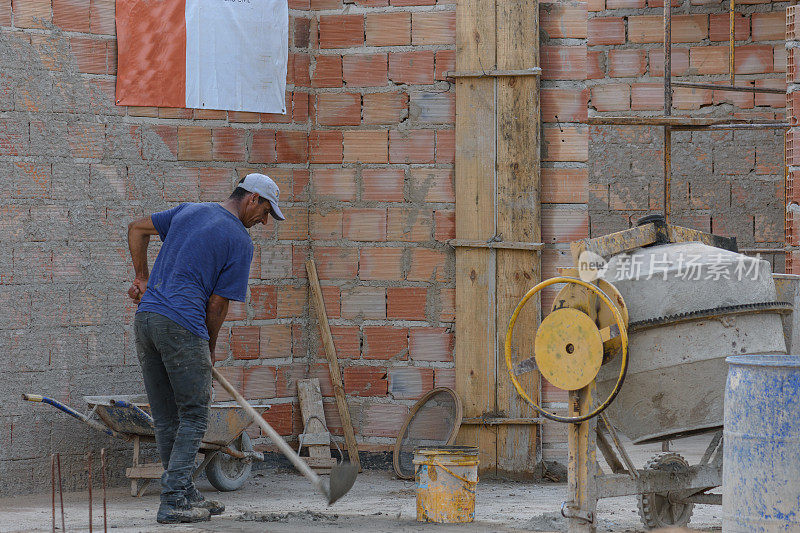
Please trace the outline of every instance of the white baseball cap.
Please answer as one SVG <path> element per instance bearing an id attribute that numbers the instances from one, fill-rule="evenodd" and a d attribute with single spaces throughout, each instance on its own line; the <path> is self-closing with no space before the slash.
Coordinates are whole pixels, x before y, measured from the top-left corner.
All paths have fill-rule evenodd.
<path id="1" fill-rule="evenodd" d="M 243 181 L 236 186 L 240 187 L 249 192 L 256 193 L 261 197 L 269 201 L 273 217 L 278 220 L 286 220 L 278 205 L 280 192 L 276 183 L 269 177 L 263 174 L 257 173 L 252 173 L 247 175 Z"/>

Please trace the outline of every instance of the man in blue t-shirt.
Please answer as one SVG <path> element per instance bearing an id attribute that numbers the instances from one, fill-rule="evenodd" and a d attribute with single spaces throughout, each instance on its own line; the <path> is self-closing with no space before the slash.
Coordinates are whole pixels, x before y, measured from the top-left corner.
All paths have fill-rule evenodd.
<path id="1" fill-rule="evenodd" d="M 196 522 L 224 512 L 224 506 L 218 502 L 205 500 L 193 484 L 192 477 L 196 455 L 207 426 L 212 383 L 211 367 L 218 333 L 227 313 L 229 300 L 245 301 L 253 252 L 253 245 L 247 229 L 259 223 L 267 223 L 269 215 L 280 221 L 285 219 L 278 206 L 279 188 L 267 175 L 253 173 L 241 180 L 229 198 L 221 203 L 186 203 L 135 221 L 129 225 L 128 241 L 136 277 L 127 294 L 139 304 L 134 323 L 137 351 L 154 422 L 157 447 L 163 466 L 161 502 L 157 516 L 158 523 Z M 157 234 L 163 243 L 150 274 L 147 262 L 147 250 L 151 235 Z"/>

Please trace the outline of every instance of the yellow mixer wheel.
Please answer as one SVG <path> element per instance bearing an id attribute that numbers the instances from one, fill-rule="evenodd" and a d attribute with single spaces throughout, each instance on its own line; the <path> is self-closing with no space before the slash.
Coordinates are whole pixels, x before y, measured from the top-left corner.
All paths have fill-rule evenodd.
<path id="1" fill-rule="evenodd" d="M 576 309 L 564 308 L 552 312 L 544 320 L 536 332 L 534 350 L 536 364 L 543 377 L 554 386 L 564 390 L 578 390 L 589 384 L 597 375 L 603 360 L 603 344 L 599 330 L 592 319 L 586 314 Z"/>
<path id="2" fill-rule="evenodd" d="M 561 288 L 553 300 L 552 311 L 565 308 L 575 308 L 589 315 L 589 292 L 581 286 L 570 283 Z M 621 313 L 626 327 L 630 321 L 627 307 L 619 291 L 610 283 L 603 279 L 596 279 L 597 287 L 607 294 Z M 600 305 L 594 297 L 593 299 L 597 304 L 591 314 L 596 315 L 596 322 L 599 329 L 607 328 L 614 324 L 615 319 L 611 309 L 604 305 Z M 621 348 L 619 337 L 615 337 L 603 342 L 604 353 L 603 358 L 603 364 L 612 360 Z M 569 269 L 574 271 L 577 275 L 577 269 Z"/>
<path id="3" fill-rule="evenodd" d="M 555 421 L 567 423 L 581 423 L 599 414 L 609 406 L 621 389 L 628 368 L 628 338 L 626 329 L 627 323 L 619 309 L 603 290 L 581 279 L 561 276 L 546 280 L 531 288 L 517 305 L 510 319 L 505 339 L 505 357 L 508 373 L 515 388 L 522 398 L 527 402 L 542 416 Z M 527 394 L 520 383 L 513 365 L 511 344 L 514 326 L 521 310 L 530 299 L 543 289 L 558 283 L 576 284 L 593 293 L 612 311 L 619 334 L 622 361 L 619 376 L 615 385 L 608 397 L 591 412 L 581 416 L 571 417 L 562 416 L 546 411 Z M 573 340 L 580 342 L 586 340 L 594 345 L 581 350 L 578 354 L 588 358 L 597 357 L 598 349 L 596 341 L 600 342 L 599 355 L 602 360 L 602 337 L 613 337 L 608 328 L 601 332 L 588 315 L 584 314 L 596 333 L 596 338 L 591 334 L 587 334 L 584 328 L 571 332 L 566 325 L 548 324 L 543 335 L 553 340 L 551 344 L 542 344 L 542 349 L 563 349 L 566 353 L 568 344 L 573 344 L 573 354 L 575 347 Z M 585 373 L 580 380 L 576 379 L 573 384 L 566 379 L 562 382 L 572 386 L 585 378 L 592 365 L 591 361 L 581 363 L 577 366 Z M 551 374 L 558 380 L 563 378 L 562 372 L 550 370 Z M 543 361 L 557 358 L 551 354 L 543 357 Z M 597 372 L 595 371 L 588 380 L 587 384 L 593 380 Z M 535 352 L 537 367 L 539 364 L 539 354 Z M 572 309 L 575 313 L 582 314 L 578 309 Z M 581 320 L 587 329 L 590 325 Z M 566 314 L 561 314 L 561 318 L 568 318 Z M 547 319 L 541 323 L 544 327 Z M 540 348 L 537 342 L 535 350 Z M 540 334 L 537 330 L 537 341 Z M 557 366 L 555 362 L 550 368 Z"/>

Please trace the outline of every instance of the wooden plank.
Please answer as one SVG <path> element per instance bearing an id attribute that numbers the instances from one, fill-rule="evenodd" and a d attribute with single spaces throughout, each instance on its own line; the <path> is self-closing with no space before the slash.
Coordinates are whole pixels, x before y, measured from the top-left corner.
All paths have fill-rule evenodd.
<path id="1" fill-rule="evenodd" d="M 541 242 L 540 206 L 539 99 L 538 79 L 530 77 L 508 78 L 497 79 L 497 141 L 496 231 L 505 241 Z M 509 417 L 533 417 L 537 414 L 519 395 L 508 377 L 505 363 L 504 344 L 509 319 L 516 306 L 529 289 L 541 280 L 540 254 L 532 251 L 514 250 L 497 250 L 496 306 L 497 336 L 496 365 L 498 369 L 496 389 L 498 411 Z M 534 0 L 497 1 L 497 60 L 499 69 L 522 69 L 539 67 L 539 47 L 538 3 Z M 497 435 L 497 472 L 505 476 L 529 478 L 534 477 L 538 461 L 538 426 L 499 425 Z M 533 351 L 534 340 L 541 316 L 539 297 L 529 303 L 517 319 L 513 344 L 525 357 Z M 539 394 L 539 372 L 530 372 L 520 377 L 523 388 L 535 399 Z"/>
<path id="2" fill-rule="evenodd" d="M 456 390 L 463 402 L 465 417 L 478 417 L 484 413 L 496 411 L 495 385 L 497 377 L 496 360 L 495 249 L 456 248 Z M 488 242 L 495 237 L 495 140 L 496 78 L 457 78 L 455 83 L 456 97 L 456 161 L 455 165 L 456 199 L 456 239 Z M 496 69 L 496 31 L 495 0 L 456 0 L 456 71 L 483 71 Z M 462 426 L 457 440 L 458 444 L 479 446 L 481 472 L 494 471 L 496 466 L 496 427 Z"/>
<path id="3" fill-rule="evenodd" d="M 317 272 L 313 259 L 309 259 L 306 264 L 312 298 L 317 315 L 321 335 L 330 373 L 338 410 L 341 418 L 345 441 L 350 461 L 354 465 L 358 467 L 359 472 L 362 470 L 358 453 L 358 449 L 351 420 L 350 412 L 348 407 L 339 364 L 328 321 L 321 289 Z"/>
<path id="4" fill-rule="evenodd" d="M 126 477 L 133 479 L 160 479 L 164 470 L 160 463 L 151 463 L 149 464 L 142 464 L 132 467 L 126 468 Z"/>
<path id="5" fill-rule="evenodd" d="M 330 434 L 327 430 L 319 382 L 318 378 L 298 380 L 297 387 L 304 427 L 303 445 L 308 446 L 309 458 L 331 458 L 330 443 Z"/>

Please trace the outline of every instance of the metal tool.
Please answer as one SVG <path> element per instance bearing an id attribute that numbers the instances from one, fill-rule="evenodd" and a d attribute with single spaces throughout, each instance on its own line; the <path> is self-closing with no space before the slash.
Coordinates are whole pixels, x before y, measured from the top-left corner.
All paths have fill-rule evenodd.
<path id="1" fill-rule="evenodd" d="M 331 469 L 329 485 L 327 488 L 324 482 L 281 437 L 227 380 L 216 368 L 212 368 L 213 376 L 247 413 L 251 415 L 262 430 L 278 448 L 292 463 L 328 500 L 329 506 L 347 493 L 353 485 L 358 473 L 358 467 L 349 463 L 335 464 Z"/>

